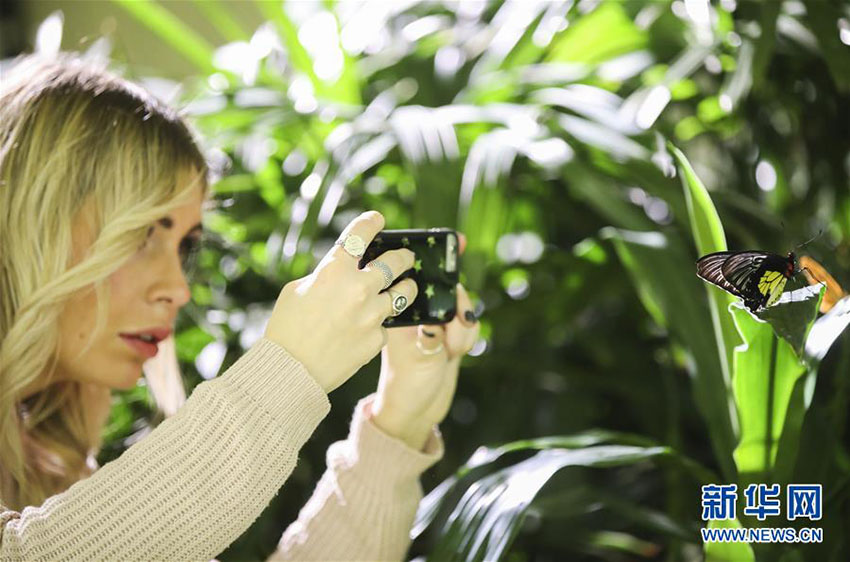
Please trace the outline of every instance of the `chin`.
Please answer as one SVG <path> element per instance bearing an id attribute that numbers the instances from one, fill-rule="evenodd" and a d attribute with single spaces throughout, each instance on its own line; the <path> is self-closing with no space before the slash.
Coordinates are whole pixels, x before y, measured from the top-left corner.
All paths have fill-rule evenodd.
<path id="1" fill-rule="evenodd" d="M 143 371 L 141 367 L 136 368 L 138 369 L 129 372 L 124 376 L 115 378 L 110 381 L 109 387 L 115 390 L 132 390 L 137 386 L 140 379 L 143 375 Z"/>

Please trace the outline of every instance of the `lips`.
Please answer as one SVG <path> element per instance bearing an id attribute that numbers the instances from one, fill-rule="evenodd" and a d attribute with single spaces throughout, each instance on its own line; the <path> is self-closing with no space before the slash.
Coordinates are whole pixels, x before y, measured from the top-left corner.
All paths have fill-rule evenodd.
<path id="1" fill-rule="evenodd" d="M 149 358 L 155 356 L 158 352 L 158 343 L 170 336 L 171 332 L 170 328 L 152 328 L 133 333 L 123 333 L 119 334 L 122 340 L 132 349 L 144 357 Z M 141 336 L 149 336 L 152 341 L 145 341 Z"/>
<path id="2" fill-rule="evenodd" d="M 152 343 L 158 343 L 170 336 L 171 332 L 170 328 L 152 328 L 130 333 L 122 333 L 118 335 L 134 338 L 139 338 L 144 335 L 149 336 L 154 340 Z"/>
<path id="3" fill-rule="evenodd" d="M 120 336 L 129 347 L 147 359 L 153 357 L 158 353 L 158 348 L 157 343 L 147 342 L 137 337 L 134 337 L 123 335 Z"/>

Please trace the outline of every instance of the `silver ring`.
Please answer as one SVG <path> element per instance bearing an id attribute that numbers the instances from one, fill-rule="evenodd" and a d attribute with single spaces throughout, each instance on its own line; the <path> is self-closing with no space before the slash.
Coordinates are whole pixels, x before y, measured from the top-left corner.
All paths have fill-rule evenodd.
<path id="1" fill-rule="evenodd" d="M 333 245 L 342 245 L 346 252 L 351 256 L 359 258 L 365 253 L 366 245 L 361 237 L 355 234 L 349 234 L 344 239 L 340 238 L 335 241 Z"/>
<path id="2" fill-rule="evenodd" d="M 429 350 L 423 347 L 421 343 L 421 340 L 417 338 L 416 343 L 417 348 L 425 355 L 433 355 L 441 352 L 444 348 L 444 343 L 440 342 L 438 347 L 432 350 Z"/>
<path id="3" fill-rule="evenodd" d="M 392 316 L 397 316 L 406 308 L 407 304 L 407 297 L 401 294 L 397 294 L 392 291 L 388 291 L 388 292 L 392 298 Z"/>
<path id="4" fill-rule="evenodd" d="M 394 277 L 391 268 L 387 264 L 380 260 L 373 260 L 366 265 L 369 266 L 374 266 L 378 268 L 383 272 L 385 280 L 383 287 L 381 289 L 382 291 L 391 285 L 393 281 Z"/>

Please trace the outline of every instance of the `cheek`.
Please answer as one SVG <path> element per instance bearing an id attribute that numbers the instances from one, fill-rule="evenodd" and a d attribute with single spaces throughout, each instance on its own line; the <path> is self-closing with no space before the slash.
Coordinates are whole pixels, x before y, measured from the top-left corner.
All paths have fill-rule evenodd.
<path id="1" fill-rule="evenodd" d="M 63 342 L 72 344 L 75 348 L 84 343 L 94 327 L 96 315 L 96 295 L 93 289 L 88 289 L 80 292 L 68 301 L 60 317 L 60 330 Z"/>
<path id="2" fill-rule="evenodd" d="M 68 302 L 60 318 L 60 329 L 64 340 L 72 344 L 76 347 L 84 343 L 95 328 L 97 313 L 97 294 L 92 287 L 80 292 Z M 128 307 L 129 298 L 138 279 L 138 272 L 134 273 L 125 267 L 112 274 L 107 282 L 110 294 L 110 303 L 104 328 L 105 332 L 100 335 L 99 339 L 113 335 L 122 329 L 126 329 L 126 319 L 122 322 L 124 312 Z"/>
<path id="3" fill-rule="evenodd" d="M 126 325 L 128 321 L 132 323 L 132 318 L 126 318 L 133 307 L 133 303 L 142 298 L 144 273 L 141 267 L 134 267 L 134 263 L 129 263 L 112 274 L 109 279 L 111 299 L 111 306 L 109 316 L 110 325 L 119 330 L 134 327 Z"/>
<path id="4" fill-rule="evenodd" d="M 116 301 L 121 301 L 128 293 L 132 292 L 132 288 L 134 280 L 138 281 L 140 271 L 134 271 L 132 264 L 128 264 L 117 270 L 110 276 L 109 281 L 110 291 Z"/>

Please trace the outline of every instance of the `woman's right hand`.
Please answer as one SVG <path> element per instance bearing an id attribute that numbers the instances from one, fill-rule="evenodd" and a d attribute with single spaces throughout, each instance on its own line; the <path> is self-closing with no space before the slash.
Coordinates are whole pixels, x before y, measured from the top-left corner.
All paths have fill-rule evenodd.
<path id="1" fill-rule="evenodd" d="M 358 268 L 359 258 L 352 256 L 339 244 L 335 244 L 322 259 L 311 274 L 287 283 L 281 291 L 265 330 L 264 337 L 280 345 L 302 364 L 328 394 L 342 384 L 381 350 L 387 341 L 387 330 L 381 323 L 392 314 L 392 296 L 384 290 L 385 277 L 381 269 L 366 265 L 362 270 Z M 360 236 L 367 247 L 385 225 L 384 217 L 376 211 L 367 211 L 355 218 L 341 233 L 342 240 L 351 233 Z M 407 249 L 388 250 L 376 258 L 389 265 L 395 279 L 414 265 L 414 253 Z M 414 279 L 408 278 L 394 285 L 392 291 L 407 296 L 407 302 L 412 303 L 418 294 Z"/>

